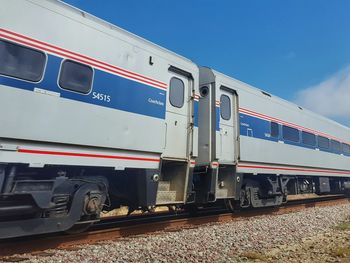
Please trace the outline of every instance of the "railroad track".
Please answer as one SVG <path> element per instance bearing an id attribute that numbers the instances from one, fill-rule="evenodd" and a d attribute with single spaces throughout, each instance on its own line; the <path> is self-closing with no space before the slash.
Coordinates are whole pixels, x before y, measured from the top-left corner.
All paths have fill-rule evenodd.
<path id="1" fill-rule="evenodd" d="M 337 205 L 350 203 L 350 198 L 346 198 L 342 196 L 328 196 L 320 198 L 299 199 L 290 201 L 281 207 L 249 210 L 246 210 L 235 213 L 228 213 L 225 209 L 212 208 L 208 210 L 199 211 L 197 215 L 192 215 L 187 212 L 173 213 L 162 212 L 154 215 L 138 215 L 127 218 L 115 217 L 106 218 L 86 232 L 72 235 L 56 234 L 43 235 L 32 237 L 19 238 L 8 240 L 0 241 L 0 260 L 2 259 L 10 262 L 13 255 L 27 253 L 38 254 L 42 253 L 45 255 L 47 249 L 62 249 L 71 250 L 78 249 L 78 246 L 119 239 L 124 240 L 142 235 L 153 234 L 157 234 L 166 231 L 178 231 L 182 229 L 195 228 L 201 225 L 211 223 L 222 223 L 234 220 L 243 220 L 248 217 L 267 215 L 275 215 L 296 212 L 306 208 Z M 13 258 L 12 262 L 15 262 L 17 258 Z"/>

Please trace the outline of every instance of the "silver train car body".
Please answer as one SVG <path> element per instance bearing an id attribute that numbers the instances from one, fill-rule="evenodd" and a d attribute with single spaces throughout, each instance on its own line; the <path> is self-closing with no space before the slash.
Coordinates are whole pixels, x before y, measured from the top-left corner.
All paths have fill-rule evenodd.
<path id="1" fill-rule="evenodd" d="M 77 201 L 76 207 L 84 207 L 86 222 L 97 220 L 100 211 L 107 198 L 110 206 L 127 205 L 135 209 L 147 209 L 156 205 L 193 202 L 191 187 L 192 172 L 197 154 L 198 128 L 194 125 L 195 105 L 198 100 L 198 67 L 192 62 L 130 33 L 59 1 L 23 0 L 3 1 L 0 13 L 0 51 L 2 58 L 0 82 L 0 105 L 3 113 L 0 117 L 0 191 L 2 199 L 0 214 L 3 218 L 0 229 L 0 237 L 46 232 L 42 218 L 49 220 L 55 231 L 68 229 L 80 218 L 80 214 L 71 215 L 68 211 L 73 199 Z M 19 213 L 30 218 L 39 213 L 39 220 L 27 220 L 13 224 Z M 80 193 L 70 186 L 75 182 L 77 189 L 88 188 Z M 25 202 L 17 201 L 15 196 L 24 196 Z M 60 223 L 64 217 L 69 217 L 68 223 Z M 80 200 L 71 196 L 80 194 Z M 48 215 L 43 216 L 43 209 Z M 114 189 L 107 192 L 105 188 Z"/>
<path id="2" fill-rule="evenodd" d="M 0 108 L 2 113 L 0 119 L 0 239 L 51 232 L 82 230 L 100 219 L 100 213 L 127 205 L 130 213 L 136 210 L 151 211 L 154 207 L 163 205 L 188 209 L 219 204 L 225 205 L 230 209 L 252 207 L 276 206 L 286 201 L 288 196 L 306 193 L 345 193 L 350 187 L 350 145 L 350 133 L 348 128 L 210 69 L 198 66 L 189 60 L 62 2 L 53 0 L 5 0 L 0 11 Z"/>
<path id="3" fill-rule="evenodd" d="M 301 107 L 248 85 L 242 82 L 205 67 L 200 67 L 200 92 L 202 96 L 199 103 L 199 154 L 197 162 L 198 167 L 211 166 L 212 170 L 211 176 L 214 182 L 211 186 L 212 198 L 239 199 L 246 193 L 245 188 L 263 188 L 267 190 L 264 200 L 254 200 L 250 197 L 249 205 L 260 206 L 279 204 L 283 201 L 283 186 L 288 194 L 340 192 L 349 188 L 350 162 L 350 131 L 347 127 L 309 111 Z"/>

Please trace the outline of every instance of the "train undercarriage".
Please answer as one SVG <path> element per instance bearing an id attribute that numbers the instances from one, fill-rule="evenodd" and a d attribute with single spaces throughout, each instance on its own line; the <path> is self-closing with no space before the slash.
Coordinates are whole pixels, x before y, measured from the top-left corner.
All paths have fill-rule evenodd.
<path id="1" fill-rule="evenodd" d="M 255 208 L 264 207 L 279 206 L 288 201 L 288 197 L 314 194 L 319 195 L 329 195 L 344 194 L 349 195 L 350 191 L 350 182 L 349 178 L 320 176 L 284 175 L 259 175 L 245 174 L 243 177 L 243 182 L 239 190 L 239 196 L 238 200 L 230 199 L 226 201 L 227 205 L 230 210 L 234 210 L 238 208 Z"/>
<path id="2" fill-rule="evenodd" d="M 235 173 L 235 166 L 226 166 L 224 165 L 219 167 L 217 171 L 209 168 L 196 168 L 194 178 L 194 187 L 196 194 L 196 204 L 209 203 L 217 201 L 224 201 L 228 209 L 232 211 L 239 209 L 268 207 L 279 206 L 288 201 L 288 196 L 293 197 L 310 194 L 317 195 L 326 195 L 345 194 L 349 196 L 350 192 L 350 178 L 346 177 L 310 176 L 304 175 L 287 175 L 265 174 L 245 174 Z"/>
<path id="3" fill-rule="evenodd" d="M 102 212 L 112 210 L 121 206 L 128 206 L 131 212 L 135 210 L 150 211 L 156 204 L 158 180 L 155 175 L 161 174 L 159 170 L 135 169 L 127 169 L 123 172 L 105 168 L 67 167 L 57 167 L 33 168 L 23 165 L 0 165 L 0 239 L 13 237 L 65 231 L 69 233 L 83 230 L 99 220 Z M 228 209 L 234 211 L 238 209 L 278 206 L 288 201 L 288 195 L 313 194 L 348 194 L 350 190 L 350 178 L 334 177 L 300 176 L 267 174 L 263 175 L 239 174 L 232 173 L 230 169 L 223 168 L 220 173 L 215 173 L 215 169 L 204 172 L 200 170 L 195 171 L 192 184 L 189 188 L 189 199 L 181 204 L 173 204 L 186 209 L 190 207 L 211 205 L 223 201 Z"/>
<path id="4" fill-rule="evenodd" d="M 123 204 L 136 209 L 146 209 L 155 202 L 156 190 L 156 182 L 151 178 L 157 171 L 144 169 L 127 169 L 121 174 L 113 169 L 74 167 L 62 167 L 30 168 L 24 165 L 1 165 L 0 170 L 0 239 L 53 232 L 67 231 L 68 232 L 82 230 L 100 220 L 101 211 L 108 211 L 118 207 Z"/>

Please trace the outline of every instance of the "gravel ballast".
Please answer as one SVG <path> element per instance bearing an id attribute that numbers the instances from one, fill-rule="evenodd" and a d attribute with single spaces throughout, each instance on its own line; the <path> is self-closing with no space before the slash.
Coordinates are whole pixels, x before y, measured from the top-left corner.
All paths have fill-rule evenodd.
<path id="1" fill-rule="evenodd" d="M 85 245 L 76 250 L 48 250 L 47 256 L 31 255 L 17 255 L 24 258 L 29 262 L 159 262 L 247 262 L 253 258 L 257 261 L 271 261 L 276 262 L 286 258 L 282 250 L 288 251 L 288 247 L 294 244 L 300 244 L 306 239 L 329 232 L 337 225 L 350 217 L 350 204 L 317 208 L 309 208 L 298 212 L 272 216 L 266 215 L 225 223 L 218 223 L 206 225 L 193 229 L 186 229 L 176 232 L 167 232 L 144 236 L 140 236 L 99 243 L 95 245 Z"/>

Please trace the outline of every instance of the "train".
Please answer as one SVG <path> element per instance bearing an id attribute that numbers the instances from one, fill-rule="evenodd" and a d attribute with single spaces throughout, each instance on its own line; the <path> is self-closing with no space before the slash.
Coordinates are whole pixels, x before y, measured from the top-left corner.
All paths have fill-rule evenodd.
<path id="1" fill-rule="evenodd" d="M 65 3 L 57 0 L 4 0 L 0 13 L 0 239 L 83 229 L 100 220 L 102 212 L 126 206 L 130 214 L 136 210 L 152 212 L 155 207 L 165 206 L 191 210 L 219 203 L 231 210 L 239 209 L 278 206 L 288 201 L 288 196 L 306 194 L 348 194 L 350 189 L 350 129 L 338 123 L 209 68 L 200 66 L 190 60 Z"/>

